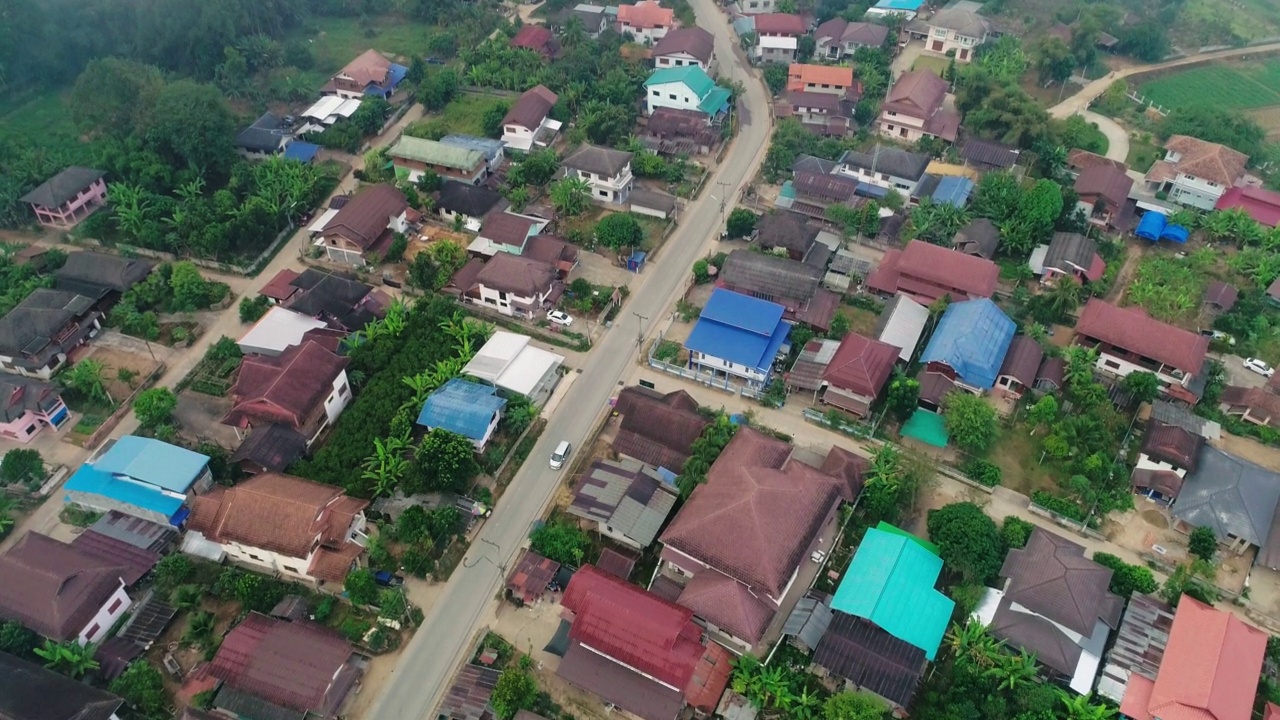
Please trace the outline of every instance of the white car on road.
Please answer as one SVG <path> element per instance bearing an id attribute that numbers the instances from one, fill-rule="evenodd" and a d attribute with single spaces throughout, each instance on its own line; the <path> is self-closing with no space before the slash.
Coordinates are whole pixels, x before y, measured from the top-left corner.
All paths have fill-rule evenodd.
<path id="1" fill-rule="evenodd" d="M 1274 374 L 1275 370 L 1265 362 L 1256 358 L 1246 358 L 1243 362 L 1244 368 L 1269 378 Z"/>
<path id="2" fill-rule="evenodd" d="M 547 320 L 553 323 L 567 327 L 572 325 L 573 319 L 570 315 L 560 310 L 553 310 L 548 311 L 546 316 Z"/>

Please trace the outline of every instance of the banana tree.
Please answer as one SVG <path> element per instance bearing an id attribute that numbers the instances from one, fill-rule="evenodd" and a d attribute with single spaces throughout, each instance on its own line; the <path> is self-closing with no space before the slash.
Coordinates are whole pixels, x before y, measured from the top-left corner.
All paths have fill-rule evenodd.
<path id="1" fill-rule="evenodd" d="M 1066 708 L 1066 714 L 1067 720 L 1115 720 L 1118 711 L 1109 706 L 1092 703 L 1092 694 L 1082 695 L 1060 691 L 1060 697 Z"/>
<path id="2" fill-rule="evenodd" d="M 1005 654 L 1000 657 L 995 666 L 987 670 L 985 674 L 996 679 L 1000 688 L 1013 692 L 1036 678 L 1038 673 L 1035 657 L 1024 650 L 1020 650 L 1018 654 Z"/>
<path id="3" fill-rule="evenodd" d="M 74 641 L 59 643 L 46 639 L 42 647 L 34 649 L 34 653 L 46 661 L 44 667 L 58 672 L 74 679 L 82 676 L 88 672 L 99 668 L 99 663 L 92 658 L 96 649 L 94 645 L 81 645 Z"/>

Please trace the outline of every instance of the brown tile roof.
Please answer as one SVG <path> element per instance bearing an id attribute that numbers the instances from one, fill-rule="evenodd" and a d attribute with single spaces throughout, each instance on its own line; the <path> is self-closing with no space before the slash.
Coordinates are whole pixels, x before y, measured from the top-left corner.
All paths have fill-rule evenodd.
<path id="1" fill-rule="evenodd" d="M 364 189 L 351 198 L 328 223 L 322 233 L 322 237 L 340 236 L 365 251 L 372 247 L 387 230 L 391 220 L 405 211 L 408 205 L 404 195 L 391 184 L 377 184 Z"/>
<path id="2" fill-rule="evenodd" d="M 309 332 L 302 343 L 286 349 L 281 355 L 273 357 L 250 355 L 242 359 L 238 376 L 229 393 L 235 404 L 222 423 L 243 428 L 255 423 L 281 422 L 299 431 L 315 411 L 333 391 L 333 383 L 349 362 L 348 358 L 337 355 L 331 348 L 335 344 L 330 334 L 314 334 Z"/>
<path id="3" fill-rule="evenodd" d="M 1209 284 L 1205 291 L 1203 302 L 1216 306 L 1220 310 L 1225 312 L 1231 310 L 1235 305 L 1239 296 L 1239 291 L 1235 286 L 1220 281 L 1216 281 Z"/>
<path id="4" fill-rule="evenodd" d="M 299 273 L 291 269 L 286 268 L 277 273 L 268 283 L 259 290 L 259 294 L 281 302 L 287 300 L 295 293 L 300 290 L 291 283 L 299 277 Z"/>
<path id="5" fill-rule="evenodd" d="M 542 597 L 551 582 L 560 568 L 561 564 L 525 548 L 516 564 L 515 568 L 506 579 L 506 589 L 525 603 L 531 603 Z"/>
<path id="6" fill-rule="evenodd" d="M 478 235 L 490 241 L 515 247 L 523 247 L 528 238 L 530 233 L 541 221 L 536 219 L 508 212 L 494 212 L 485 217 Z"/>
<path id="7" fill-rule="evenodd" d="M 352 78 L 357 84 L 364 86 L 373 83 L 380 84 L 385 80 L 390 68 L 390 61 L 374 49 L 369 49 L 347 64 L 338 74 Z"/>
<path id="8" fill-rule="evenodd" d="M 1154 489 L 1159 492 L 1166 498 L 1176 498 L 1184 483 L 1184 477 L 1173 471 L 1135 468 L 1131 476 L 1130 486 L 1137 492 L 1144 488 Z"/>
<path id="9" fill-rule="evenodd" d="M 1219 400 L 1220 404 L 1228 406 L 1229 411 L 1237 411 L 1242 413 L 1244 408 L 1248 409 L 1250 414 L 1255 421 L 1260 421 L 1271 426 L 1280 426 L 1280 397 L 1261 388 L 1251 387 L 1227 386 L 1222 390 Z"/>
<path id="10" fill-rule="evenodd" d="M 660 683 L 587 648 L 582 642 L 572 641 L 556 672 L 561 679 L 599 696 L 601 700 L 644 720 L 673 720 L 685 705 L 681 691 Z"/>
<path id="11" fill-rule="evenodd" d="M 839 498 L 838 481 L 799 462 L 786 462 L 792 449 L 789 444 L 748 427 L 742 427 L 709 470 L 706 483 L 698 486 L 662 536 L 661 542 L 761 591 L 778 598 Z"/>
<path id="12" fill-rule="evenodd" d="M 503 121 L 503 125 L 518 125 L 530 130 L 536 130 L 546 118 L 551 109 L 558 100 L 558 96 L 545 86 L 540 84 L 524 92 L 511 107 Z"/>
<path id="13" fill-rule="evenodd" d="M 1223 145 L 1184 135 L 1172 135 L 1165 143 L 1165 149 L 1181 154 L 1181 158 L 1176 163 L 1177 172 L 1213 181 L 1225 186 L 1232 186 L 1243 174 L 1249 158 L 1244 154 Z"/>
<path id="14" fill-rule="evenodd" d="M 347 552 L 351 550 L 344 534 L 354 517 L 368 505 L 367 501 L 346 496 L 342 489 L 279 473 L 270 472 L 257 475 L 231 488 L 218 487 L 194 500 L 187 528 L 200 532 L 215 543 L 234 542 L 275 552 L 292 557 L 306 558 L 319 544 L 333 551 Z"/>
<path id="15" fill-rule="evenodd" d="M 1200 436 L 1174 425 L 1169 425 L 1153 419 L 1149 423 L 1141 445 L 1141 452 L 1159 462 L 1165 462 L 1192 473 L 1196 468 L 1198 454 L 1203 441 Z"/>
<path id="16" fill-rule="evenodd" d="M 291 622 L 256 613 L 251 613 L 225 636 L 209 667 L 210 674 L 224 681 L 228 686 L 280 706 L 301 712 L 313 712 L 321 717 L 329 717 L 338 708 L 349 687 L 340 680 L 353 652 L 351 644 L 335 631 L 305 620 Z"/>
<path id="17" fill-rule="evenodd" d="M 754 644 L 760 641 L 777 610 L 753 593 L 749 587 L 719 572 L 707 570 L 697 573 L 685 586 L 676 603 L 693 610 L 694 614 L 709 621 L 734 636 Z"/>
<path id="18" fill-rule="evenodd" d="M 548 28 L 538 25 L 525 25 L 510 39 L 510 47 L 529 49 L 549 57 L 555 54 L 560 48 L 560 43 Z"/>
<path id="19" fill-rule="evenodd" d="M 808 226 L 806 218 L 798 213 L 775 210 L 761 215 L 756 226 L 757 239 L 767 249 L 782 247 L 794 253 L 804 254 L 812 244 L 818 233 L 817 229 Z"/>
<path id="20" fill-rule="evenodd" d="M 954 382 L 944 374 L 922 371 L 917 378 L 920 383 L 919 396 L 921 400 L 937 405 L 941 403 L 946 394 L 954 390 Z"/>
<path id="21" fill-rule="evenodd" d="M 1051 532 L 1036 527 L 1024 548 L 1010 550 L 999 575 L 1010 579 L 1005 591 L 1005 598 L 1087 637 L 1092 636 L 1097 620 L 1102 619 L 1111 627 L 1116 627 L 1119 617 L 1108 617 L 1113 596 L 1108 589 L 1113 571 L 1084 557 L 1084 547 Z"/>
<path id="22" fill-rule="evenodd" d="M 1133 181 L 1123 169 L 1119 169 L 1106 165 L 1097 165 L 1081 171 L 1074 185 L 1076 191 L 1081 197 L 1099 196 L 1120 207 L 1126 202 L 1133 185 Z"/>
<path id="23" fill-rule="evenodd" d="M 755 15 L 755 32 L 759 35 L 791 35 L 795 36 L 804 35 L 806 31 L 804 19 L 798 15 L 785 13 L 765 13 Z"/>
<path id="24" fill-rule="evenodd" d="M 822 473 L 842 481 L 841 496 L 847 502 L 854 502 L 858 497 L 865 482 L 864 475 L 870 467 L 870 463 L 868 459 L 837 446 L 833 446 L 829 452 L 820 469 Z"/>
<path id="25" fill-rule="evenodd" d="M 89 552 L 38 533 L 29 532 L 0 556 L 0 618 L 19 622 L 43 636 L 59 641 L 74 639 L 84 629 L 107 600 L 124 583 L 130 584 L 138 579 L 126 565 L 111 562 Z"/>
<path id="26" fill-rule="evenodd" d="M 999 604 L 989 627 L 989 632 L 996 638 L 1016 649 L 1021 649 L 1033 654 L 1038 662 L 1068 677 L 1074 676 L 1083 648 L 1051 621 L 1039 615 L 1013 609 L 1011 600 L 1006 596 Z M 1092 626 L 1086 636 L 1092 636 L 1093 630 Z"/>
<path id="27" fill-rule="evenodd" d="M 999 372 L 999 376 L 1011 376 L 1024 386 L 1029 388 L 1033 386 L 1044 355 L 1043 349 L 1037 341 L 1025 335 L 1018 335 L 1012 340 Z"/>
<path id="28" fill-rule="evenodd" d="M 691 56 L 704 63 L 709 63 L 714 53 L 714 38 L 711 33 L 701 27 L 690 27 L 671 30 L 654 44 L 651 54 L 654 58 L 663 55 L 683 53 Z"/>
<path id="29" fill-rule="evenodd" d="M 1092 297 L 1081 312 L 1076 327 L 1077 334 L 1107 343 L 1194 375 L 1202 369 L 1209 342 L 1208 338 L 1154 319 L 1139 308 L 1121 308 Z"/>
<path id="30" fill-rule="evenodd" d="M 968 223 L 957 232 L 953 239 L 954 250 L 990 260 L 994 258 L 1000 242 L 1000 235 L 999 230 L 991 220 L 984 218 L 976 218 Z"/>
<path id="31" fill-rule="evenodd" d="M 901 349 L 892 345 L 854 333 L 850 333 L 845 336 L 823 375 L 823 379 L 832 385 L 873 399 L 877 397 L 891 374 Z"/>
<path id="32" fill-rule="evenodd" d="M 615 451 L 656 467 L 663 467 L 677 473 L 681 472 L 691 453 L 691 447 L 709 423 L 709 419 L 697 412 L 697 403 L 686 393 L 680 391 L 657 397 L 643 391 L 648 389 L 632 386 L 620 392 L 614 411 L 623 417 L 613 444 Z"/>
<path id="33" fill-rule="evenodd" d="M 1067 158 L 1067 164 L 1069 168 L 1078 171 L 1100 166 L 1111 167 L 1122 172 L 1127 171 L 1127 165 L 1123 162 L 1107 158 L 1102 155 L 1081 149 L 1076 148 L 1069 151 Z"/>
<path id="34" fill-rule="evenodd" d="M 475 284 L 484 287 L 509 293 L 523 297 L 532 297 L 542 293 L 548 293 L 556 279 L 555 267 L 532 259 L 500 252 L 486 262 L 475 278 Z"/>
<path id="35" fill-rule="evenodd" d="M 946 82 L 929 70 L 904 72 L 890 90 L 882 106 L 882 110 L 901 113 L 913 117 L 925 119 L 930 118 L 942 107 L 948 87 Z"/>
<path id="36" fill-rule="evenodd" d="M 953 294 L 944 288 L 955 288 L 967 294 L 969 298 L 989 297 L 994 293 L 999 275 L 999 267 L 992 261 L 918 240 L 911 240 L 903 251 L 888 250 L 880 264 L 867 279 L 868 286 L 881 291 L 892 293 L 902 291 L 932 300 L 945 294 Z"/>

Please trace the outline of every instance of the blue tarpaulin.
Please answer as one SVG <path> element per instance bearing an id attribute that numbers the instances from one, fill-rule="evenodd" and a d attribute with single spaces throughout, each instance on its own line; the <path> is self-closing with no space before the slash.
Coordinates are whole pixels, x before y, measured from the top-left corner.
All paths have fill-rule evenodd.
<path id="1" fill-rule="evenodd" d="M 1170 224 L 1165 226 L 1159 237 L 1161 241 L 1175 242 L 1181 244 L 1186 242 L 1189 236 L 1189 230 L 1183 226 Z"/>
<path id="2" fill-rule="evenodd" d="M 286 159 L 290 159 L 297 160 L 304 163 L 309 163 L 313 161 L 321 148 L 317 145 L 312 143 L 299 141 L 294 141 L 287 146 L 283 154 Z"/>
<path id="3" fill-rule="evenodd" d="M 1152 242 L 1165 241 L 1180 243 L 1185 243 L 1189 235 L 1188 229 L 1178 225 L 1169 225 L 1167 216 L 1162 213 L 1154 211 L 1148 211 L 1142 217 L 1135 231 L 1137 237 L 1148 240 Z"/>

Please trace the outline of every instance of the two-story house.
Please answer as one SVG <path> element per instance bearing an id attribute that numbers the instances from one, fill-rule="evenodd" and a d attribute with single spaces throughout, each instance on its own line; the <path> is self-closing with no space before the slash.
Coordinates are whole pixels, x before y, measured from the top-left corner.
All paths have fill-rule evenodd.
<path id="1" fill-rule="evenodd" d="M 232 487 L 219 486 L 195 500 L 187 525 L 188 532 L 182 543 L 182 551 L 206 557 L 212 556 L 315 584 L 340 584 L 356 565 L 367 540 L 365 510 L 368 501 L 347 496 L 340 488 L 274 472 L 259 474 Z"/>
<path id="2" fill-rule="evenodd" d="M 779 304 L 724 289 L 713 290 L 684 346 L 689 352 L 689 368 L 695 371 L 700 379 L 727 387 L 735 380 L 750 388 L 764 388 L 772 376 L 775 362 L 790 333 L 791 325 L 784 318 L 786 308 Z"/>
<path id="3" fill-rule="evenodd" d="M 91 214 L 107 201 L 107 190 L 104 171 L 75 166 L 65 169 L 21 197 L 19 201 L 30 206 L 40 224 L 47 227 L 64 229 L 72 227 Z"/>
<path id="4" fill-rule="evenodd" d="M 1165 143 L 1166 155 L 1149 169 L 1144 178 L 1148 191 L 1167 195 L 1170 201 L 1204 210 L 1212 210 L 1221 196 L 1242 178 L 1249 159 L 1246 155 L 1223 145 L 1184 135 L 1172 135 Z"/>
<path id="5" fill-rule="evenodd" d="M 47 380 L 66 363 L 70 352 L 96 335 L 101 327 L 101 313 L 95 309 L 93 300 L 74 292 L 41 288 L 32 292 L 0 320 L 0 371 Z"/>
<path id="6" fill-rule="evenodd" d="M 901 250 L 888 250 L 875 270 L 870 273 L 866 281 L 868 288 L 887 297 L 902 292 L 927 305 L 944 296 L 949 296 L 955 301 L 978 298 L 989 298 L 995 293 L 1000 267 L 990 260 L 918 240 L 912 240 Z"/>
<path id="7" fill-rule="evenodd" d="M 485 154 L 479 150 L 427 139 L 412 137 L 404 135 L 387 150 L 395 169 L 397 178 L 415 182 L 428 170 L 445 179 L 477 185 L 489 174 L 489 166 Z"/>
<path id="8" fill-rule="evenodd" d="M 597 202 L 613 204 L 625 204 L 634 185 L 631 167 L 632 153 L 593 145 L 585 145 L 564 159 L 561 163 L 566 172 L 566 177 L 575 177 L 584 181 L 590 186 L 592 199 Z"/>
<path id="9" fill-rule="evenodd" d="M 1202 437 L 1183 428 L 1151 419 L 1143 438 L 1138 458 L 1131 476 L 1131 486 L 1134 492 L 1161 504 L 1168 505 L 1176 499 L 1187 474 L 1195 472 L 1201 447 L 1204 441 Z"/>
<path id="10" fill-rule="evenodd" d="M 801 92 L 833 95 L 839 97 L 847 97 L 857 87 L 853 73 L 853 68 L 845 66 L 830 66 L 799 63 L 793 63 L 789 66 L 786 90 L 790 92 Z"/>
<path id="11" fill-rule="evenodd" d="M 994 35 L 994 29 L 990 20 L 970 10 L 961 8 L 951 8 L 939 11 L 928 21 L 929 33 L 925 48 L 928 52 L 945 55 L 951 52 L 957 63 L 969 63 L 973 58 L 974 49 L 986 41 Z"/>
<path id="12" fill-rule="evenodd" d="M 822 379 L 826 387 L 822 395 L 822 402 L 862 417 L 867 415 L 889 379 L 898 358 L 901 348 L 854 333 L 848 333 L 842 340 L 822 374 Z"/>
<path id="13" fill-rule="evenodd" d="M 651 115 L 660 108 L 699 112 L 706 116 L 709 121 L 718 119 L 728 111 L 731 92 L 726 88 L 717 85 L 703 69 L 697 66 L 686 66 L 675 68 L 663 68 L 655 70 L 645 82 L 646 98 L 646 114 Z"/>
<path id="14" fill-rule="evenodd" d="M 1092 297 L 1081 312 L 1076 327 L 1076 343 L 1099 350 L 1097 369 L 1104 374 L 1122 378 L 1133 372 L 1153 372 L 1164 386 L 1164 391 L 1174 398 L 1196 400 L 1186 389 L 1203 368 L 1209 342 L 1208 337 L 1176 327 L 1152 318 L 1139 308 L 1122 308 Z"/>
<path id="15" fill-rule="evenodd" d="M 377 51 L 370 49 L 360 55 L 331 77 L 328 83 L 322 88 L 321 93 L 347 99 L 361 99 L 367 96 L 389 98 L 407 73 L 408 68 L 391 62 Z"/>
<path id="16" fill-rule="evenodd" d="M 773 12 L 754 16 L 756 39 L 752 59 L 760 63 L 791 63 L 795 61 L 799 38 L 807 34 L 808 29 L 802 17 L 794 14 Z"/>
<path id="17" fill-rule="evenodd" d="M 101 512 L 115 511 L 162 525 L 180 526 L 186 515 L 190 502 L 201 493 L 208 491 L 213 485 L 208 456 L 157 440 L 130 435 L 120 438 L 92 457 L 69 477 L 62 489 L 65 503 Z"/>
<path id="18" fill-rule="evenodd" d="M 840 17 L 836 17 L 818 26 L 814 33 L 815 43 L 815 57 L 833 61 L 838 61 L 851 56 L 860 48 L 882 48 L 888 38 L 889 28 L 883 25 L 863 22 L 851 22 Z"/>
<path id="19" fill-rule="evenodd" d="M 350 359 L 337 354 L 340 336 L 330 331 L 310 331 L 304 335 L 301 343 L 288 348 L 276 356 L 248 355 L 242 359 L 236 380 L 228 394 L 234 405 L 221 422 L 236 428 L 238 434 L 274 423 L 282 424 L 301 434 L 312 445 L 325 428 L 334 422 L 353 397 L 345 369 Z"/>
<path id="20" fill-rule="evenodd" d="M 527 152 L 535 148 L 541 148 L 549 145 L 563 124 L 559 121 L 550 118 L 550 112 L 558 100 L 558 96 L 544 85 L 538 85 L 521 94 L 503 119 L 503 130 L 502 141 L 511 149 Z"/>
<path id="21" fill-rule="evenodd" d="M 716 65 L 713 35 L 708 31 L 699 27 L 672 29 L 652 47 L 651 56 L 655 68 L 683 67 L 695 64 L 710 75 L 715 75 Z"/>
<path id="22" fill-rule="evenodd" d="M 365 187 L 347 201 L 316 235 L 313 245 L 323 248 L 331 261 L 359 266 L 365 265 L 365 252 L 376 252 L 389 246 L 394 233 L 408 231 L 407 215 L 408 203 L 403 194 L 391 184 L 378 184 Z"/>
<path id="23" fill-rule="evenodd" d="M 1090 223 L 1107 230 L 1115 230 L 1125 215 L 1126 206 L 1134 182 L 1123 167 L 1119 169 L 1107 164 L 1100 164 L 1080 171 L 1073 187 L 1078 195 L 1078 208 L 1083 211 Z"/>
<path id="24" fill-rule="evenodd" d="M 484 218 L 476 239 L 468 249 L 472 252 L 485 256 L 504 253 L 515 255 L 522 255 L 527 242 L 546 227 L 547 221 L 536 217 L 513 213 L 509 211 L 491 213 Z"/>
<path id="25" fill-rule="evenodd" d="M 878 144 L 869 153 L 846 151 L 840 158 L 834 172 L 839 175 L 856 179 L 860 182 L 895 190 L 905 197 L 913 195 L 922 179 L 931 160 L 929 156 Z"/>
<path id="26" fill-rule="evenodd" d="M 904 72 L 894 84 L 886 97 L 876 121 L 876 129 L 883 135 L 908 142 L 914 142 L 925 136 L 937 137 L 948 142 L 955 142 L 960 122 L 960 116 L 954 109 L 946 107 L 948 84 L 930 70 Z"/>
<path id="27" fill-rule="evenodd" d="M 0 375 L 0 438 L 7 438 L 26 444 L 46 427 L 60 429 L 71 416 L 55 387 L 47 383 L 14 375 Z"/>
<path id="28" fill-rule="evenodd" d="M 662 7 L 657 0 L 641 0 L 636 3 L 619 5 L 617 15 L 619 33 L 625 35 L 629 34 L 639 43 L 650 45 L 659 40 L 677 26 L 674 10 Z"/>

